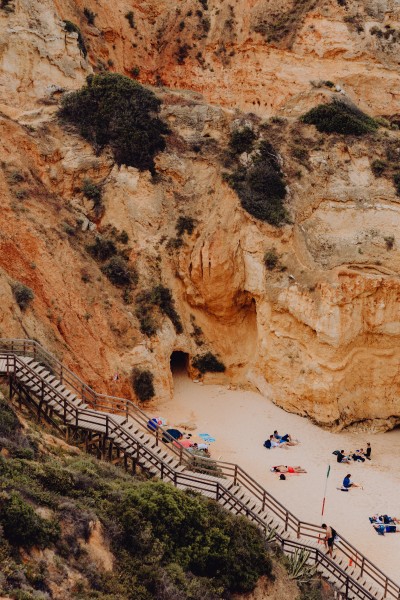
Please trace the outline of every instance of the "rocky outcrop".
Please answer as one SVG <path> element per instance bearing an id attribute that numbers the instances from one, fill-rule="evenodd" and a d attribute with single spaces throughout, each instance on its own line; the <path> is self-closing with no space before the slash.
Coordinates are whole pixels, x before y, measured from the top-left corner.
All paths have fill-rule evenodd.
<path id="1" fill-rule="evenodd" d="M 157 395 L 172 394 L 171 353 L 179 349 L 192 357 L 210 350 L 226 363 L 226 372 L 205 379 L 256 387 L 284 408 L 304 414 L 321 424 L 340 427 L 363 421 L 385 429 L 400 423 L 398 355 L 399 323 L 399 199 L 389 178 L 375 176 L 370 168 L 373 160 L 398 153 L 399 133 L 385 129 L 366 141 L 318 134 L 313 127 L 300 124 L 296 117 L 319 102 L 346 95 L 373 114 L 390 116 L 398 110 L 397 59 L 399 17 L 397 4 L 385 0 L 340 5 L 334 0 L 314 2 L 300 11 L 288 0 L 279 2 L 239 0 L 234 6 L 188 0 L 178 7 L 168 0 L 133 4 L 133 28 L 124 5 L 117 1 L 112 12 L 108 2 L 16 1 L 0 12 L 0 191 L 3 218 L 0 227 L 0 332 L 3 337 L 33 337 L 47 346 L 97 388 L 117 394 L 131 395 L 130 372 L 134 366 L 154 372 Z M 74 132 L 61 127 L 55 114 L 62 90 L 79 88 L 93 70 L 110 69 L 130 74 L 133 68 L 141 81 L 158 85 L 155 90 L 163 101 L 162 116 L 171 128 L 166 151 L 157 157 L 157 180 L 131 167 L 117 167 L 106 152 L 99 155 Z M 289 189 L 288 203 L 292 222 L 279 230 L 248 215 L 223 176 L 230 130 L 247 122 L 278 148 Z M 123 249 L 139 273 L 138 287 L 129 298 L 111 285 L 87 250 L 96 234 L 117 235 L 124 230 L 130 239 Z M 172 290 L 184 332 L 177 334 L 170 320 L 159 315 L 157 335 L 149 338 L 140 332 L 135 295 L 160 283 Z M 27 284 L 36 294 L 30 308 L 21 311 L 12 294 L 14 280 Z M 102 212 L 98 213 L 81 189 L 87 177 L 102 187 Z M 195 224 L 193 233 L 177 241 L 176 225 L 179 216 L 190 217 Z M 272 249 L 280 259 L 272 271 L 265 267 L 264 254 Z M 96 14 L 94 24 L 89 24 L 82 13 L 87 6 Z M 279 29 L 278 11 L 291 32 Z M 66 31 L 66 20 L 77 26 L 79 31 Z M 285 119 L 264 121 L 277 112 Z"/>

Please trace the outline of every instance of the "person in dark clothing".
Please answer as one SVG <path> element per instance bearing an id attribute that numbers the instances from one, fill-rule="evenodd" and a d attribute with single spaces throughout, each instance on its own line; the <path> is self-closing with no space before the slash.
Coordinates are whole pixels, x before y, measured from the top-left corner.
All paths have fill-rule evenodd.
<path id="1" fill-rule="evenodd" d="M 355 450 L 357 451 L 354 453 L 353 452 L 352 458 L 354 461 L 358 461 L 365 462 L 365 458 L 363 456 L 363 449 L 359 450 Z"/>
<path id="2" fill-rule="evenodd" d="M 176 440 L 181 440 L 179 439 L 183 438 L 183 433 L 176 429 L 167 429 L 166 432 L 170 436 L 165 436 L 164 434 L 162 440 L 167 443 L 173 440 L 170 439 L 173 438 Z"/>
<path id="3" fill-rule="evenodd" d="M 371 448 L 371 444 L 369 443 L 367 443 L 367 448 L 365 453 L 364 454 L 365 458 L 368 458 L 366 459 L 371 460 L 371 453 L 372 449 Z"/>
<path id="4" fill-rule="evenodd" d="M 324 541 L 325 545 L 328 549 L 328 553 L 331 557 L 333 552 L 333 547 L 336 535 L 337 535 L 335 530 L 330 526 L 328 526 L 324 523 L 323 525 L 322 523 L 322 528 L 326 531 L 326 535 Z"/>
<path id="5" fill-rule="evenodd" d="M 337 453 L 337 462 L 340 463 L 346 463 L 350 462 L 350 459 L 344 454 L 344 450 L 341 450 L 341 451 Z"/>

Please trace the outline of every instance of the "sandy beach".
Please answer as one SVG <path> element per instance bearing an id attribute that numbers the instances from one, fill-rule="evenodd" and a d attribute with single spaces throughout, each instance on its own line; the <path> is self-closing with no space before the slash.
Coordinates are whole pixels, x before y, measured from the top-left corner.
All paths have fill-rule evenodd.
<path id="1" fill-rule="evenodd" d="M 207 433 L 217 439 L 210 445 L 211 457 L 238 464 L 246 470 L 300 519 L 321 524 L 321 510 L 328 464 L 331 468 L 327 490 L 324 522 L 331 524 L 345 537 L 395 581 L 400 582 L 400 533 L 379 536 L 370 525 L 368 517 L 377 513 L 400 517 L 400 429 L 376 434 L 354 432 L 332 433 L 319 428 L 305 418 L 285 412 L 260 394 L 248 391 L 233 390 L 217 385 L 206 385 L 192 382 L 184 371 L 174 374 L 175 392 L 173 401 L 161 401 L 151 407 L 155 415 L 164 417 L 170 426 L 192 425 L 193 440 L 200 441 L 198 433 Z M 337 449 L 354 450 L 361 447 L 365 449 L 367 440 L 372 444 L 372 461 L 338 464 L 332 452 Z M 263 442 L 276 428 L 281 435 L 288 432 L 300 440 L 300 444 L 294 447 L 269 450 L 263 447 Z M 300 465 L 307 470 L 307 474 L 289 475 L 284 482 L 270 471 L 271 465 Z M 353 481 L 361 484 L 364 489 L 355 489 L 347 493 L 336 490 L 347 473 L 351 473 Z"/>

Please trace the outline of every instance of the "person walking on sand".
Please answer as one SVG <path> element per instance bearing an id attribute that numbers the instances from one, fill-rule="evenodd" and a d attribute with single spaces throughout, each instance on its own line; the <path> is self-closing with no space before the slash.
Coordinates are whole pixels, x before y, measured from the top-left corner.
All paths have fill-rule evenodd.
<path id="1" fill-rule="evenodd" d="M 322 527 L 326 532 L 326 533 L 324 541 L 325 545 L 328 549 L 327 555 L 328 553 L 331 557 L 333 553 L 333 547 L 336 535 L 337 535 L 335 530 L 330 526 L 329 526 L 324 523 L 323 525 L 322 523 Z"/>

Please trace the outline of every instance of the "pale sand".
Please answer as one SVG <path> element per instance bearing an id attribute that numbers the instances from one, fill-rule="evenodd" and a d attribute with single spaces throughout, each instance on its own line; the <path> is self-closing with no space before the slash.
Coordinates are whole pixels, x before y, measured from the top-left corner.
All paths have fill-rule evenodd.
<path id="1" fill-rule="evenodd" d="M 318 524 L 324 521 L 334 526 L 345 537 L 395 581 L 400 582 L 400 533 L 378 536 L 369 523 L 368 517 L 376 513 L 400 517 L 400 429 L 381 434 L 345 433 L 334 434 L 319 428 L 305 418 L 284 411 L 258 393 L 232 390 L 218 385 L 203 385 L 193 382 L 183 373 L 174 373 L 175 392 L 173 401 L 161 401 L 151 407 L 155 414 L 167 419 L 168 425 L 177 426 L 183 423 L 194 423 L 193 440 L 200 441 L 196 434 L 206 432 L 217 439 L 210 445 L 211 457 L 240 465 L 300 519 Z M 367 441 L 371 442 L 373 460 L 346 465 L 338 464 L 332 452 L 336 449 L 350 450 L 366 446 Z M 288 432 L 300 440 L 301 444 L 295 447 L 266 450 L 262 443 L 276 428 L 281 435 Z M 309 473 L 302 475 L 289 475 L 286 481 L 281 481 L 270 471 L 270 467 L 278 464 L 303 466 Z M 364 490 L 356 489 L 347 493 L 336 490 L 347 473 L 351 473 L 353 481 L 362 483 Z M 331 467 L 324 518 L 321 522 L 321 509 L 328 463 Z"/>

